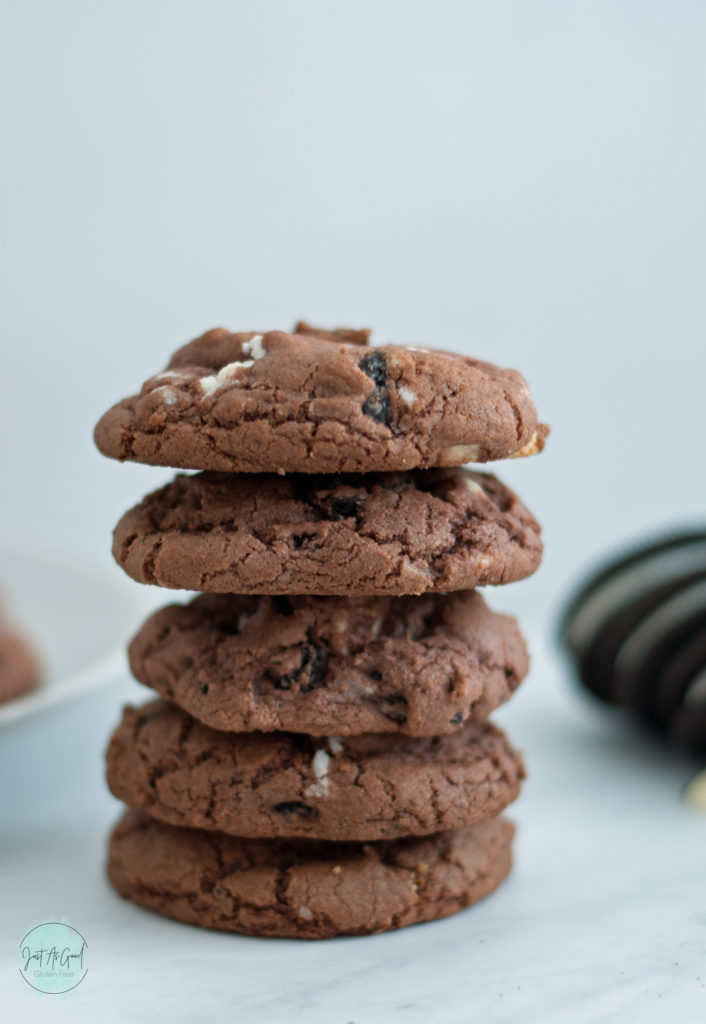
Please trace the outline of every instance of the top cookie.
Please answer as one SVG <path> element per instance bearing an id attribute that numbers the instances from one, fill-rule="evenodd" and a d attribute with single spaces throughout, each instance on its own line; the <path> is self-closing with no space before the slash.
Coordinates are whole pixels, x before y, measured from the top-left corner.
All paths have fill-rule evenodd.
<path id="1" fill-rule="evenodd" d="M 537 423 L 536 411 L 524 379 L 518 372 L 447 352 L 396 346 L 367 347 L 370 332 L 349 330 L 322 331 L 300 322 L 291 334 L 280 331 L 234 333 L 215 328 L 175 352 L 165 372 L 146 380 L 139 394 L 119 402 L 102 417 L 95 430 L 96 445 L 105 456 L 163 466 L 232 472 L 364 472 L 460 465 L 540 452 L 549 428 Z"/>

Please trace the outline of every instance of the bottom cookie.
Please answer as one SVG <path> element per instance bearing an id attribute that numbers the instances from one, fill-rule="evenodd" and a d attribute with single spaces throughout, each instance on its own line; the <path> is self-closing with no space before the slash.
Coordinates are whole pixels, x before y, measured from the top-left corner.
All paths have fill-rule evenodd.
<path id="1" fill-rule="evenodd" d="M 315 939 L 378 933 L 451 915 L 490 894 L 503 880 L 511 869 L 511 842 L 515 827 L 500 817 L 455 831 L 426 837 L 368 843 L 328 843 L 321 841 L 244 840 L 221 834 L 166 825 L 131 810 L 117 824 L 110 841 L 108 876 L 120 895 L 170 918 L 204 927 L 259 936 Z"/>

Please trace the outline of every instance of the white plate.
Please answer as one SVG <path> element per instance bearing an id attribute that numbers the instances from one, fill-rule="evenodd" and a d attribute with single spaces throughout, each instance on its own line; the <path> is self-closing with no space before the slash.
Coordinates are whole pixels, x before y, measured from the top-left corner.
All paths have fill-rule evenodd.
<path id="1" fill-rule="evenodd" d="M 125 665 L 125 644 L 139 623 L 140 614 L 150 600 L 147 590 L 125 579 L 119 570 L 92 564 L 79 554 L 70 554 L 21 543 L 11 544 L 5 539 L 0 545 L 0 600 L 8 619 L 18 626 L 39 654 L 43 668 L 42 685 L 34 693 L 0 704 L 0 726 L 15 721 L 85 692 L 115 677 Z"/>

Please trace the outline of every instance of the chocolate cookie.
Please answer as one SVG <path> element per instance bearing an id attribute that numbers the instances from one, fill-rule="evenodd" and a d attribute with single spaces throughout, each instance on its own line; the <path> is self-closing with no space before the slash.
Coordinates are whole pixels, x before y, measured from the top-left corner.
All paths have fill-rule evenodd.
<path id="1" fill-rule="evenodd" d="M 23 695 L 35 689 L 39 682 L 39 666 L 36 657 L 22 636 L 11 626 L 0 619 L 0 703 Z"/>
<path id="2" fill-rule="evenodd" d="M 291 733 L 230 733 L 215 731 L 197 722 L 177 707 L 159 699 L 140 708 L 127 707 L 107 750 L 108 782 L 113 794 L 131 807 L 169 824 L 221 831 L 242 837 L 265 838 L 301 837 L 331 840 L 370 840 L 431 833 L 459 828 L 497 815 L 517 797 L 524 772 L 521 760 L 500 731 L 488 724 L 470 723 L 449 736 L 416 738 L 394 735 L 319 738 Z"/>
<path id="3" fill-rule="evenodd" d="M 110 843 L 108 875 L 115 888 L 124 897 L 168 917 L 199 926 L 260 936 L 316 939 L 371 934 L 449 916 L 491 893 L 510 872 L 513 825 L 499 818 L 455 831 L 428 837 L 365 844 L 244 840 L 222 834 L 168 826 L 135 812 L 128 812 L 116 827 Z"/>
<path id="4" fill-rule="evenodd" d="M 539 566 L 542 550 L 539 525 L 517 497 L 493 476 L 454 468 L 397 474 L 371 474 L 363 476 L 261 476 L 213 473 L 180 475 L 123 516 L 114 533 L 113 556 L 136 581 L 174 588 L 221 593 L 354 595 L 415 594 L 473 588 L 479 585 L 507 583 L 530 575 Z"/>
<path id="5" fill-rule="evenodd" d="M 261 334 L 212 330 L 175 352 L 166 370 L 144 383 L 140 394 L 121 401 L 104 415 L 95 429 L 96 444 L 106 456 L 156 465 L 235 472 L 366 472 L 455 465 L 534 453 L 542 449 L 548 428 L 537 424 L 536 412 L 525 381 L 519 373 L 452 353 L 394 346 L 366 348 L 370 331 L 322 331 L 300 323 L 293 334 L 277 331 Z"/>
<path id="6" fill-rule="evenodd" d="M 269 597 L 238 595 L 201 595 L 186 605 L 172 605 L 158 611 L 146 621 L 129 647 L 130 666 L 136 678 L 210 727 L 228 731 L 287 731 L 339 736 L 392 732 L 423 736 L 452 732 L 468 719 L 481 720 L 509 697 L 528 672 L 527 650 L 514 620 L 490 611 L 477 591 L 461 591 L 449 594 L 391 598 Z"/>

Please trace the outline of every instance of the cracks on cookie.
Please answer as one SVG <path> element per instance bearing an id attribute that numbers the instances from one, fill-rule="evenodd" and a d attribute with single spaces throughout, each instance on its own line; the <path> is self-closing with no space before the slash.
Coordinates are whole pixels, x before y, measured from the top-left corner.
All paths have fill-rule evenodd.
<path id="1" fill-rule="evenodd" d="M 536 567 L 541 549 L 537 523 L 510 493 L 490 479 L 484 483 L 485 498 L 481 503 L 455 484 L 456 476 L 435 474 L 427 481 L 422 473 L 415 482 L 417 490 L 427 490 L 433 499 L 416 511 L 425 518 L 422 530 L 406 527 L 393 536 L 387 524 L 391 514 L 403 521 L 418 500 L 397 474 L 372 484 L 362 506 L 345 504 L 336 511 L 337 499 L 360 498 L 361 494 L 332 493 L 325 477 L 309 493 L 297 520 L 261 521 L 258 505 L 227 516 L 220 511 L 228 481 L 218 476 L 179 478 L 124 518 L 116 534 L 116 556 L 136 579 L 173 586 L 180 585 L 218 591 L 243 586 L 249 575 L 256 575 L 271 592 L 289 593 L 304 576 L 315 578 L 317 588 L 342 593 L 341 575 L 358 562 L 359 586 L 381 594 L 402 588 L 417 593 L 445 585 L 444 562 L 459 556 L 459 564 L 448 569 L 465 573 L 464 587 L 477 582 L 498 582 L 515 572 L 516 552 L 530 551 L 518 569 L 522 576 Z M 198 580 L 179 580 L 171 570 L 173 547 L 178 536 L 186 534 L 203 541 L 203 556 L 216 561 L 218 548 L 227 564 L 222 568 L 204 569 Z M 476 548 L 487 560 L 473 580 L 468 548 Z M 288 550 L 298 558 L 278 573 L 277 563 Z M 440 545 L 439 525 L 449 538 L 445 545 Z M 445 511 L 435 505 L 433 498 L 444 500 Z M 272 501 L 288 500 L 286 490 Z M 349 554 L 341 541 L 351 537 Z M 190 508 L 199 509 L 195 517 L 187 513 Z M 155 563 L 160 555 L 159 581 Z M 145 529 L 140 526 L 140 518 L 146 518 Z M 229 581 L 231 575 L 244 582 Z"/>
<path id="2" fill-rule="evenodd" d="M 327 741 L 297 734 L 263 737 L 213 733 L 172 707 L 160 704 L 141 725 L 137 711 L 128 708 L 125 720 L 112 739 L 108 759 L 111 790 L 130 805 L 172 824 L 250 835 L 274 836 L 283 835 L 373 838 L 408 832 L 419 834 L 456 827 L 500 810 L 516 795 L 522 775 L 522 762 L 499 732 L 489 727 L 469 726 L 464 732 L 422 740 L 366 736 L 347 739 L 340 750 L 325 758 L 326 791 L 309 794 L 312 779 L 321 780 L 317 761 Z M 353 790 L 361 790 L 361 800 L 350 798 Z M 419 802 L 420 793 L 429 793 L 429 800 Z M 141 761 L 140 771 L 135 771 L 135 757 Z"/>
<path id="3" fill-rule="evenodd" d="M 138 679 L 184 707 L 189 713 L 218 729 L 245 731 L 260 729 L 301 731 L 303 721 L 314 722 L 322 735 L 344 733 L 400 731 L 411 735 L 453 731 L 452 717 L 459 710 L 483 718 L 517 686 L 527 671 L 526 650 L 512 620 L 490 614 L 478 595 L 455 594 L 444 597 L 359 599 L 367 617 L 354 630 L 330 656 L 322 686 L 301 694 L 297 681 L 290 682 L 288 690 L 278 689 L 272 682 L 300 667 L 303 646 L 313 643 L 330 651 L 341 602 L 334 599 L 320 603 L 310 598 L 283 598 L 292 611 L 279 626 L 271 599 L 203 595 L 187 606 L 173 605 L 156 613 L 144 626 L 131 648 L 131 668 Z M 369 698 L 383 694 L 407 697 L 407 721 L 398 723 L 384 717 Z M 219 623 L 229 624 L 246 614 L 254 632 L 239 636 L 236 631 L 219 632 Z M 200 651 L 196 664 L 184 663 L 182 651 Z M 479 635 L 494 639 L 494 647 L 479 644 Z M 449 616 L 436 623 L 435 607 Z M 305 687 L 310 680 L 306 670 L 299 677 Z M 262 610 L 258 619 L 249 614 L 255 606 Z M 207 695 L 200 692 L 205 682 L 210 687 Z M 381 681 L 371 677 L 372 671 L 381 674 Z M 379 633 L 370 627 L 381 621 Z M 262 673 L 262 664 L 268 666 L 267 678 Z M 342 621 L 349 627 L 349 612 Z"/>

